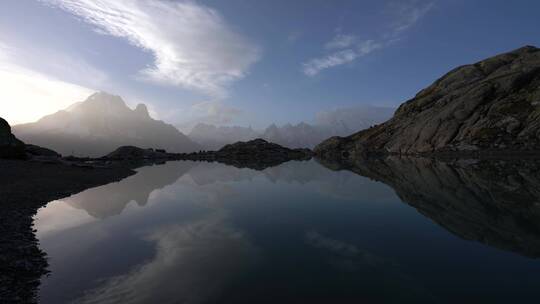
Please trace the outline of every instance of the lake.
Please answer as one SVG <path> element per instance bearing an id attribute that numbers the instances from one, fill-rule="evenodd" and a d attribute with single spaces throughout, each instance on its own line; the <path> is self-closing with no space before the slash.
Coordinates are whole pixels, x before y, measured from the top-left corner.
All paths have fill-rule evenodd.
<path id="1" fill-rule="evenodd" d="M 472 163 L 453 165 L 431 161 L 402 160 L 384 161 L 347 167 L 331 164 L 322 165 L 313 160 L 301 162 L 289 162 L 260 171 L 204 162 L 172 162 L 137 169 L 138 173 L 119 182 L 91 189 L 67 198 L 50 203 L 35 216 L 35 227 L 41 248 L 48 254 L 50 275 L 41 281 L 40 303 L 470 303 L 500 303 L 537 301 L 540 293 L 540 231 L 539 192 L 536 167 L 503 163 L 493 167 Z"/>

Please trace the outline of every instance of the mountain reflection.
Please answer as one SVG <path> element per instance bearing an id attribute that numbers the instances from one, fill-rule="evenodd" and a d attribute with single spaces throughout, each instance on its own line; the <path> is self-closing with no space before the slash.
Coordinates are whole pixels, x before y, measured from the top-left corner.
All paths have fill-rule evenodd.
<path id="1" fill-rule="evenodd" d="M 101 219 L 120 214 L 132 200 L 141 206 L 146 204 L 152 191 L 174 184 L 178 181 L 200 187 L 200 191 L 217 201 L 221 197 L 235 195 L 234 190 L 226 183 L 250 181 L 259 178 L 275 183 L 298 184 L 316 183 L 315 191 L 341 199 L 378 198 L 391 196 L 384 187 L 370 186 L 368 191 L 358 191 L 364 181 L 353 178 L 355 174 L 347 171 L 379 181 L 393 188 L 402 201 L 408 204 L 433 221 L 463 239 L 478 241 L 494 247 L 532 257 L 540 257 L 540 172 L 540 163 L 528 161 L 476 161 L 446 162 L 429 159 L 388 157 L 390 158 L 358 161 L 354 164 L 322 163 L 324 167 L 315 162 L 290 162 L 260 171 L 215 163 L 197 162 L 171 162 L 163 165 L 140 168 L 138 174 L 116 183 L 88 190 L 64 200 L 71 206 L 84 210 L 93 217 Z"/>
<path id="2" fill-rule="evenodd" d="M 150 194 L 154 191 L 175 183 L 183 177 L 190 180 L 194 186 L 202 187 L 222 183 L 250 181 L 258 177 L 265 178 L 273 183 L 282 182 L 289 184 L 305 184 L 311 182 L 316 182 L 320 183 L 319 191 L 336 197 L 353 199 L 361 194 L 356 191 L 357 179 L 352 178 L 354 174 L 344 172 L 340 174 L 328 170 L 314 161 L 306 162 L 293 161 L 285 163 L 277 167 L 273 167 L 260 171 L 244 168 L 239 168 L 218 163 L 181 161 L 179 162 L 168 162 L 167 164 L 144 167 L 137 169 L 138 173 L 119 182 L 87 190 L 68 198 L 62 200 L 74 208 L 84 210 L 92 217 L 102 219 L 121 214 L 128 204 L 133 201 L 139 206 L 145 206 L 149 199 Z M 371 194 L 375 197 L 387 196 L 386 190 L 382 189 L 372 189 Z M 214 187 L 204 189 L 208 194 L 218 191 L 217 196 L 224 195 L 224 189 Z M 363 196 L 369 195 L 363 192 Z"/>
<path id="3" fill-rule="evenodd" d="M 297 303 L 371 302 L 453 303 L 474 293 L 496 301 L 504 295 L 537 290 L 538 261 L 491 248 L 496 247 L 535 258 L 540 252 L 537 203 L 539 195 L 536 165 L 524 162 L 463 162 L 453 163 L 422 159 L 387 158 L 349 164 L 324 164 L 335 170 L 329 170 L 315 161 L 287 163 L 260 171 L 206 162 L 171 162 L 158 166 L 140 168 L 138 174 L 119 182 L 84 192 L 40 210 L 35 223 L 40 244 L 49 256 L 51 275 L 43 280 L 39 298 L 45 303 Z M 482 242 L 490 246 L 465 241 L 461 238 Z M 493 286 L 488 295 L 482 286 Z M 128 205 L 135 200 L 142 208 Z M 70 206 L 84 209 L 90 216 Z M 508 277 L 521 278 L 509 282 Z"/>
<path id="4" fill-rule="evenodd" d="M 461 238 L 481 242 L 487 245 L 535 258 L 540 256 L 540 162 L 519 160 L 493 161 L 495 160 L 443 162 L 432 159 L 388 157 L 384 159 L 358 160 L 353 163 L 342 164 L 319 161 L 328 168 L 335 170 L 345 169 L 386 184 L 393 188 L 402 201 L 414 207 L 422 214 Z"/>
<path id="5" fill-rule="evenodd" d="M 194 162 L 171 162 L 164 165 L 157 165 L 144 167 L 137 169 L 138 173 L 119 182 L 87 190 L 71 197 L 63 200 L 74 208 L 85 210 L 91 216 L 101 219 L 120 214 L 131 201 L 135 201 L 140 206 L 145 206 L 152 191 L 163 188 L 168 185 L 174 184 L 178 179 L 196 165 Z"/>

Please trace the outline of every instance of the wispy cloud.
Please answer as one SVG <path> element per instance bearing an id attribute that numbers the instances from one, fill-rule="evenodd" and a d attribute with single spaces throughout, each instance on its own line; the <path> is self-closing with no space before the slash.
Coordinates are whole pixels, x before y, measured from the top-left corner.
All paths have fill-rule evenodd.
<path id="1" fill-rule="evenodd" d="M 431 10 L 435 4 L 434 0 L 428 2 L 420 0 L 411 0 L 413 1 L 393 2 L 389 5 L 388 11 L 390 15 L 394 15 L 394 21 L 391 27 L 392 34 L 396 35 L 408 29 L 418 22 L 421 18 Z"/>
<path id="2" fill-rule="evenodd" d="M 303 72 L 308 76 L 314 76 L 326 69 L 350 63 L 377 50 L 385 47 L 400 39 L 402 34 L 420 20 L 434 5 L 434 1 L 416 0 L 393 2 L 388 6 L 387 13 L 392 20 L 386 32 L 375 39 L 361 40 L 356 35 L 350 34 L 344 34 L 340 31 L 328 42 L 324 46 L 325 49 L 332 52 L 321 57 L 315 58 L 303 63 Z"/>
<path id="3" fill-rule="evenodd" d="M 95 26 L 98 32 L 126 39 L 133 45 L 153 54 L 154 62 L 146 68 L 140 71 L 140 78 L 161 84 L 177 86 L 200 91 L 217 98 L 226 97 L 228 87 L 233 81 L 243 78 L 251 65 L 259 59 L 260 49 L 245 38 L 233 30 L 216 10 L 191 1 L 137 0 L 41 0 L 41 1 L 63 9 L 82 18 L 87 22 Z"/>
<path id="4" fill-rule="evenodd" d="M 347 49 L 349 50 L 345 50 L 333 53 L 325 57 L 319 58 L 314 59 L 304 64 L 304 73 L 309 76 L 313 76 L 317 74 L 322 70 L 354 61 L 358 57 L 357 53 L 353 50 Z"/>
<path id="5" fill-rule="evenodd" d="M 357 39 L 357 37 L 353 35 L 341 34 L 337 34 L 332 40 L 325 44 L 325 48 L 330 49 L 340 49 L 349 47 L 355 43 Z"/>
<path id="6" fill-rule="evenodd" d="M 367 41 L 362 41 L 356 44 L 354 48 L 349 48 L 344 50 L 340 50 L 320 58 L 316 58 L 311 60 L 304 64 L 303 68 L 304 73 L 309 76 L 314 76 L 321 72 L 322 70 L 341 65 L 351 62 L 357 59 L 357 58 L 365 56 L 378 49 L 383 47 L 382 44 L 373 40 L 365 40 Z"/>

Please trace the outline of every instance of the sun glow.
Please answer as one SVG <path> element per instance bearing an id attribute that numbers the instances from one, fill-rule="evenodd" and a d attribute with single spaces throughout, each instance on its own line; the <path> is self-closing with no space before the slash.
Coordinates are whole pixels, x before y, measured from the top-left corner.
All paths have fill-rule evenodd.
<path id="1" fill-rule="evenodd" d="M 65 82 L 26 68 L 19 65 L 10 60 L 9 52 L 0 44 L 0 116 L 7 120 L 12 125 L 36 121 L 45 115 L 51 114 L 72 104 L 78 101 L 84 100 L 88 96 L 93 93 L 93 90 L 74 84 Z"/>
<path id="2" fill-rule="evenodd" d="M 83 100 L 93 92 L 92 90 L 76 85 L 49 78 L 41 74 L 31 71 L 23 69 L 11 70 L 5 70 L 0 67 L 0 81 L 2 88 L 0 91 L 0 115 L 13 125 L 23 123 L 32 122 L 37 120 L 45 115 L 50 114 L 67 107 L 75 102 Z"/>

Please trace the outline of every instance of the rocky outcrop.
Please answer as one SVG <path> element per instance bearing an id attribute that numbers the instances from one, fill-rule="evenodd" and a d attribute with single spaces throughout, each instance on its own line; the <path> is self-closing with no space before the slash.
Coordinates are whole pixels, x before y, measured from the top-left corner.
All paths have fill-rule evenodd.
<path id="1" fill-rule="evenodd" d="M 211 161 L 215 161 L 242 168 L 245 167 L 259 170 L 278 165 L 285 162 L 293 160 L 306 160 L 311 159 L 312 153 L 310 149 L 290 149 L 277 144 L 268 142 L 262 139 L 256 139 L 246 142 L 239 142 L 227 145 L 217 151 L 201 151 L 197 153 L 183 154 L 178 155 L 179 159 L 196 160 Z"/>
<path id="2" fill-rule="evenodd" d="M 10 126 L 7 121 L 0 117 L 0 158 L 17 159 L 23 159 L 26 157 L 25 150 L 25 146 L 23 142 L 19 140 L 12 134 Z"/>
<path id="3" fill-rule="evenodd" d="M 54 159 L 56 158 L 60 158 L 61 156 L 60 154 L 52 150 L 38 146 L 30 144 L 26 144 L 25 149 L 26 155 L 32 158 L 50 158 Z"/>
<path id="4" fill-rule="evenodd" d="M 445 162 L 427 158 L 390 156 L 385 158 L 358 159 L 354 162 L 330 162 L 323 159 L 322 164 L 333 170 L 345 169 L 384 183 L 393 188 L 402 201 L 417 209 L 421 213 L 452 233 L 464 239 L 477 241 L 501 249 L 518 253 L 525 256 L 536 258 L 540 257 L 540 164 L 536 161 L 514 160 L 497 161 L 493 160 L 473 161 L 462 160 Z"/>
<path id="5" fill-rule="evenodd" d="M 110 153 L 105 156 L 104 159 L 115 160 L 135 160 L 164 159 L 168 159 L 169 155 L 163 150 L 155 150 L 151 148 L 145 149 L 140 148 L 132 146 L 123 146 Z"/>
<path id="6" fill-rule="evenodd" d="M 448 73 L 427 88 L 421 91 L 412 99 L 402 104 L 391 119 L 384 123 L 346 137 L 333 137 L 319 144 L 315 149 L 315 153 L 321 157 L 333 159 L 351 159 L 373 154 L 391 154 L 414 155 L 437 154 L 485 154 L 534 153 L 540 151 L 540 49 L 530 46 L 526 46 L 517 50 L 487 59 L 474 64 L 462 66 Z"/>

